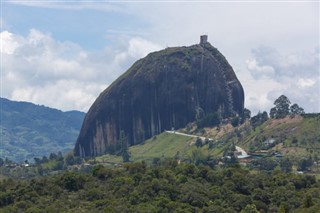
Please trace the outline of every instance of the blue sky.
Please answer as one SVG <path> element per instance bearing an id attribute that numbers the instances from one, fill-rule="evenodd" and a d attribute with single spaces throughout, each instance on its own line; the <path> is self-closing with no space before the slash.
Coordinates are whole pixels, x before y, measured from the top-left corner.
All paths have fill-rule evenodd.
<path id="1" fill-rule="evenodd" d="M 208 34 L 210 43 L 221 51 L 234 69 L 245 90 L 246 97 L 245 106 L 255 113 L 265 110 L 269 112 L 274 100 L 282 94 L 287 95 L 292 102 L 297 103 L 308 112 L 320 112 L 319 35 L 319 2 L 315 1 L 235 1 L 152 1 L 111 1 L 107 2 L 87 1 L 9 1 L 3 0 L 1 4 L 1 55 L 2 59 L 1 70 L 1 96 L 11 99 L 29 101 L 64 110 L 76 110 L 87 111 L 97 96 L 120 75 L 130 67 L 133 62 L 151 52 L 170 46 L 188 46 L 198 43 L 200 34 Z"/>
<path id="2" fill-rule="evenodd" d="M 44 3 L 38 6 L 34 3 L 36 5 L 27 6 L 23 4 L 15 4 L 5 2 L 3 5 L 3 17 L 5 21 L 4 28 L 10 31 L 11 30 L 20 35 L 27 36 L 30 30 L 34 28 L 43 32 L 49 32 L 52 36 L 55 39 L 63 41 L 71 41 L 81 45 L 81 46 L 87 50 L 98 50 L 111 43 L 107 36 L 112 30 L 129 28 L 136 29 L 146 25 L 147 23 L 140 19 L 124 12 L 125 6 L 117 5 L 114 7 L 119 7 L 120 12 L 115 9 L 109 8 L 107 3 L 102 3 L 96 4 L 96 7 L 105 6 L 106 10 L 91 9 L 86 7 L 77 9 L 77 6 L 81 5 L 80 3 L 74 4 L 67 4 L 64 2 L 52 4 L 48 3 Z M 63 8 L 64 5 L 68 8 Z"/>

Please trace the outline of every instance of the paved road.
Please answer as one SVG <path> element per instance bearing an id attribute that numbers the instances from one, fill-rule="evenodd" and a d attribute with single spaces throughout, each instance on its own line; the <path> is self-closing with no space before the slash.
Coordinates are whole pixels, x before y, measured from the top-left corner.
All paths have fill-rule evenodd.
<path id="1" fill-rule="evenodd" d="M 198 137 L 202 140 L 204 141 L 206 138 L 207 137 L 202 137 L 195 135 L 188 134 L 175 131 L 165 131 L 165 132 L 173 134 L 181 135 L 186 136 L 197 138 Z M 236 157 L 240 158 L 245 158 L 249 156 L 245 150 L 238 146 L 235 146 L 236 150 L 242 154 Z M 214 139 L 208 138 L 206 139 L 212 140 Z"/>
<path id="2" fill-rule="evenodd" d="M 204 141 L 206 138 L 207 137 L 203 137 L 195 135 L 187 134 L 175 131 L 165 131 L 165 132 L 173 134 L 181 135 L 186 136 L 197 138 L 199 137 L 200 139 Z M 214 139 L 208 138 L 206 139 L 212 140 Z"/>
<path id="3" fill-rule="evenodd" d="M 245 158 L 249 156 L 245 150 L 238 146 L 235 146 L 235 147 L 238 153 L 239 152 L 242 154 L 236 157 L 240 158 Z"/>

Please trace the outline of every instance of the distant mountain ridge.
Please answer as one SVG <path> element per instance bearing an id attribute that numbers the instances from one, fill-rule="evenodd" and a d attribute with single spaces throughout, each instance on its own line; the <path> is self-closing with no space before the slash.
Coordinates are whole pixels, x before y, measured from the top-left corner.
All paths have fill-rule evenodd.
<path id="1" fill-rule="evenodd" d="M 0 145 L 0 158 L 7 158 L 18 162 L 26 160 L 30 160 L 36 157 L 46 156 L 53 152 L 69 152 L 73 148 L 81 126 L 85 113 L 77 111 L 69 111 L 65 112 L 55 109 L 26 102 L 12 101 L 4 98 L 0 98 L 1 103 L 0 108 L 0 132 L 1 136 Z"/>

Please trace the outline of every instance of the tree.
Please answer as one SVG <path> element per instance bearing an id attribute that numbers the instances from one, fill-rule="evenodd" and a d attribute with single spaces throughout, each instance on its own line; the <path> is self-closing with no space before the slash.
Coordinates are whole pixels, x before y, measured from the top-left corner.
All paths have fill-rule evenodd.
<path id="1" fill-rule="evenodd" d="M 292 161 L 288 158 L 282 158 L 280 161 L 280 166 L 281 170 L 285 172 L 289 172 L 292 171 L 292 165 L 293 167 Z"/>
<path id="2" fill-rule="evenodd" d="M 243 123 L 248 119 L 252 118 L 251 117 L 251 111 L 248 109 L 246 108 L 245 107 L 241 116 L 241 121 L 239 122 Z"/>
<path id="3" fill-rule="evenodd" d="M 285 207 L 282 203 L 279 208 L 279 211 L 277 212 L 281 213 L 285 213 L 286 212 Z"/>
<path id="4" fill-rule="evenodd" d="M 291 102 L 290 101 L 285 95 L 281 95 L 278 99 L 276 99 L 274 103 L 275 107 L 271 108 L 270 113 L 270 117 L 273 118 L 277 119 L 287 117 L 285 116 L 292 115 L 290 116 L 300 115 L 305 113 L 303 108 L 302 108 L 297 104 L 296 103 L 290 106 Z"/>
<path id="5" fill-rule="evenodd" d="M 51 160 L 57 160 L 58 157 L 56 153 L 50 153 L 49 158 Z"/>
<path id="6" fill-rule="evenodd" d="M 251 115 L 251 111 L 249 109 L 245 108 L 244 109 L 242 117 L 246 119 L 250 119 Z"/>
<path id="7" fill-rule="evenodd" d="M 270 112 L 270 116 L 272 119 L 276 118 L 277 111 L 275 107 L 271 108 Z"/>
<path id="8" fill-rule="evenodd" d="M 303 108 L 302 108 L 297 104 L 296 103 L 291 106 L 290 107 L 290 113 L 292 116 L 304 114 L 305 113 Z"/>
<path id="9" fill-rule="evenodd" d="M 240 123 L 240 119 L 239 116 L 236 116 L 232 118 L 231 123 L 233 127 L 237 127 Z"/>
<path id="10" fill-rule="evenodd" d="M 312 206 L 313 205 L 314 205 L 312 198 L 313 197 L 309 194 L 308 193 L 304 199 L 303 204 L 305 208 L 308 208 Z"/>
<path id="11" fill-rule="evenodd" d="M 197 137 L 195 143 L 196 147 L 199 147 L 197 148 L 202 147 L 202 139 L 199 137 Z"/>
<path id="12" fill-rule="evenodd" d="M 67 155 L 65 161 L 67 165 L 74 165 L 74 156 L 72 154 L 68 154 L 70 155 Z"/>
<path id="13" fill-rule="evenodd" d="M 55 161 L 54 163 L 53 170 L 63 170 L 64 164 L 64 162 L 62 161 Z"/>
<path id="14" fill-rule="evenodd" d="M 123 160 L 123 162 L 129 162 L 130 160 L 130 156 L 131 158 L 129 151 L 128 153 L 128 149 L 124 150 L 123 150 L 121 155 Z"/>
<path id="15" fill-rule="evenodd" d="M 234 144 L 234 141 L 231 146 L 230 144 L 229 147 L 225 149 L 223 154 L 224 158 L 224 163 L 228 164 L 229 165 L 233 165 L 238 164 L 238 159 L 235 155 L 236 148 Z"/>
<path id="16" fill-rule="evenodd" d="M 192 162 L 196 165 L 198 165 L 202 163 L 203 164 L 205 164 L 208 158 L 207 157 L 202 151 L 201 149 L 197 148 L 195 149 L 193 149 L 190 154 L 190 158 Z"/>
<path id="17" fill-rule="evenodd" d="M 301 159 L 298 163 L 298 170 L 303 171 L 309 170 L 307 169 L 314 164 L 313 163 L 313 162 L 311 157 L 307 158 L 305 158 Z"/>
<path id="18" fill-rule="evenodd" d="M 46 163 L 50 161 L 48 159 L 47 156 L 43 156 L 41 161 L 42 163 Z"/>
<path id="19" fill-rule="evenodd" d="M 37 165 L 41 164 L 41 159 L 37 157 L 35 157 L 34 160 L 35 164 Z"/>
<path id="20" fill-rule="evenodd" d="M 130 160 L 130 154 L 128 150 L 127 136 L 126 138 L 124 131 L 120 131 L 120 137 L 117 143 L 120 145 L 120 155 L 122 156 L 123 162 L 129 162 Z"/>
<path id="21" fill-rule="evenodd" d="M 268 114 L 265 110 L 263 113 L 259 112 L 257 112 L 259 113 L 251 118 L 251 123 L 253 127 L 256 127 L 260 125 L 266 121 L 268 120 Z"/>
<path id="22" fill-rule="evenodd" d="M 85 181 L 84 175 L 79 173 L 67 172 L 61 176 L 60 181 L 62 187 L 70 191 L 78 191 L 78 190 L 83 188 Z"/>
<path id="23" fill-rule="evenodd" d="M 275 108 L 272 108 L 270 111 L 270 117 L 272 113 L 273 116 L 278 119 L 279 118 L 283 118 L 287 116 L 290 112 L 289 108 L 291 103 L 289 99 L 284 95 L 282 95 L 274 101 Z"/>
<path id="24" fill-rule="evenodd" d="M 274 160 L 270 158 L 260 158 L 262 159 L 252 160 L 251 163 L 253 166 L 262 170 L 266 170 L 270 171 L 274 169 L 277 165 L 277 162 Z"/>
<path id="25" fill-rule="evenodd" d="M 42 166 L 43 165 L 38 164 L 40 165 L 37 165 L 37 171 L 40 176 L 42 176 L 45 172 L 45 171 Z"/>
<path id="26" fill-rule="evenodd" d="M 222 119 L 222 118 L 219 112 L 214 112 L 216 113 L 212 113 L 208 114 L 202 118 L 198 119 L 197 122 L 197 126 L 198 128 L 209 127 L 216 126 L 220 124 Z"/>
<path id="27" fill-rule="evenodd" d="M 257 209 L 255 204 L 248 204 L 243 210 L 242 209 L 240 213 L 259 213 L 259 211 Z"/>
<path id="28" fill-rule="evenodd" d="M 57 155 L 57 159 L 60 161 L 63 161 L 64 159 L 62 153 L 59 151 Z"/>
<path id="29" fill-rule="evenodd" d="M 4 161 L 4 164 L 8 164 L 7 165 L 15 163 L 13 161 L 6 157 Z"/>
<path id="30" fill-rule="evenodd" d="M 261 116 L 263 122 L 267 121 L 269 119 L 268 115 L 269 114 L 265 111 L 264 110 Z"/>

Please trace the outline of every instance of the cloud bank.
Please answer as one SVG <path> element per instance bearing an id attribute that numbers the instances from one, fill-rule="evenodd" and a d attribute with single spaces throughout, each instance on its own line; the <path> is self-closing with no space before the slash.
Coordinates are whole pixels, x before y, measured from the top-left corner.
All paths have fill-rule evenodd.
<path id="1" fill-rule="evenodd" d="M 261 47 L 252 50 L 252 58 L 246 61 L 247 67 L 255 87 L 250 87 L 247 94 L 250 105 L 257 105 L 261 107 L 260 109 L 269 109 L 273 106 L 273 101 L 282 94 L 285 94 L 293 103 L 297 103 L 309 112 L 320 112 L 320 83 L 319 58 L 320 60 L 319 48 L 315 48 L 311 51 L 303 51 L 281 54 L 275 49 L 267 47 Z M 263 86 L 263 91 L 259 91 L 260 87 Z"/>
<path id="2" fill-rule="evenodd" d="M 102 90 L 131 66 L 133 62 L 150 52 L 169 46 L 180 46 L 198 43 L 200 34 L 208 34 L 210 43 L 219 49 L 233 67 L 245 90 L 245 106 L 255 113 L 265 110 L 269 112 L 274 100 L 282 94 L 288 96 L 291 101 L 299 104 L 308 112 L 320 112 L 319 57 L 319 2 L 288 1 L 274 2 L 259 1 L 251 2 L 236 1 L 228 2 L 193 1 L 187 2 L 162 1 L 150 2 L 87 2 L 79 4 L 62 1 L 46 3 L 42 2 L 19 1 L 11 4 L 6 1 L 3 5 L 3 15 L 1 19 L 5 30 L 1 34 L 3 63 L 2 68 L 2 96 L 12 99 L 30 101 L 65 110 L 75 109 L 86 111 Z M 48 18 L 43 20 L 43 14 Z"/>
<path id="3" fill-rule="evenodd" d="M 2 96 L 15 100 L 28 101 L 53 107 L 64 110 L 71 110 L 76 109 L 86 112 L 99 94 L 138 59 L 143 57 L 150 52 L 162 49 L 161 46 L 136 36 L 122 42 L 123 46 L 117 48 L 107 47 L 101 51 L 90 52 L 86 51 L 76 44 L 68 41 L 57 41 L 49 34 L 32 28 L 26 37 L 5 31 L 1 33 L 2 43 L 1 51 L 3 59 L 2 70 Z M 297 103 L 310 112 L 319 112 L 320 101 L 319 48 L 315 48 L 311 51 L 294 52 L 281 54 L 276 49 L 264 46 L 252 50 L 251 57 L 245 61 L 246 69 L 234 67 L 236 72 L 244 87 L 246 95 L 246 107 L 250 109 L 255 113 L 259 110 L 269 110 L 273 105 L 273 101 L 282 94 L 288 95 L 292 102 Z"/>
<path id="4" fill-rule="evenodd" d="M 5 31 L 1 33 L 2 48 L 1 51 L 3 63 L 2 64 L 2 96 L 15 100 L 28 101 L 64 110 L 72 110 L 76 109 L 86 112 L 98 95 L 114 80 L 130 66 L 138 58 L 144 57 L 149 52 L 161 49 L 162 48 L 158 45 L 138 37 L 131 38 L 121 47 L 117 49 L 113 49 L 107 47 L 101 51 L 90 52 L 83 50 L 80 46 L 75 43 L 55 40 L 51 35 L 32 28 L 26 37 Z"/>

